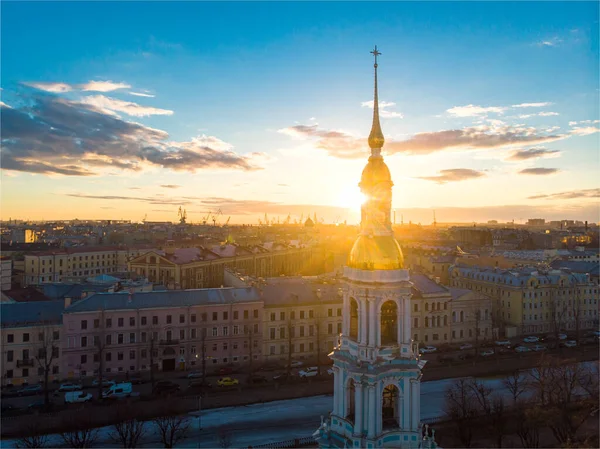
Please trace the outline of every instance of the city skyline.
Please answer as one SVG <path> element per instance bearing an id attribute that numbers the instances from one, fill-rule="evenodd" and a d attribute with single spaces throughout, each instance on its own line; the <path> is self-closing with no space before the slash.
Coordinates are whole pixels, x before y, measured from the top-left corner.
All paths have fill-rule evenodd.
<path id="1" fill-rule="evenodd" d="M 481 4 L 477 3 L 384 3 L 377 6 L 309 3 L 229 4 L 195 3 L 133 3 L 102 4 L 8 3 L 3 5 L 2 100 L 2 219 L 120 218 L 176 221 L 178 207 L 186 208 L 189 222 L 200 222 L 207 212 L 219 209 L 235 223 L 254 223 L 266 213 L 272 218 L 316 214 L 328 221 L 359 222 L 360 193 L 357 184 L 369 153 L 367 139 L 372 111 L 372 61 L 369 52 L 376 43 L 382 53 L 379 70 L 379 98 L 385 145 L 382 150 L 395 182 L 392 207 L 398 211 L 396 220 L 430 223 L 435 208 L 438 222 L 507 221 L 538 217 L 598 221 L 598 99 L 598 3 Z M 29 17 L 29 27 L 21 27 L 16 17 Z M 84 19 L 93 16 L 102 24 L 91 27 Z"/>

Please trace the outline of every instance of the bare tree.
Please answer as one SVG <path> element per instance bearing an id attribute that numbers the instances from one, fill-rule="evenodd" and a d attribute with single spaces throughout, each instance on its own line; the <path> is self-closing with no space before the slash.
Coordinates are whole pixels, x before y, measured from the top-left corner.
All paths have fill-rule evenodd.
<path id="1" fill-rule="evenodd" d="M 521 374 L 517 369 L 510 374 L 506 376 L 503 380 L 503 384 L 506 389 L 510 392 L 513 400 L 513 406 L 517 405 L 519 398 L 528 388 L 528 384 L 525 376 Z"/>
<path id="2" fill-rule="evenodd" d="M 516 432 L 519 437 L 524 448 L 539 448 L 539 440 L 540 430 L 545 424 L 545 418 L 539 406 L 526 407 L 523 405 L 517 409 L 516 420 L 517 427 Z"/>
<path id="3" fill-rule="evenodd" d="M 37 352 L 35 359 L 44 377 L 44 407 L 48 408 L 50 404 L 49 389 L 49 378 L 52 368 L 52 363 L 58 356 L 59 347 L 58 346 L 60 341 L 58 328 L 53 326 L 44 326 L 39 334 L 39 337 L 37 347 Z"/>
<path id="4" fill-rule="evenodd" d="M 469 448 L 472 442 L 474 426 L 474 419 L 476 415 L 477 407 L 477 400 L 474 396 L 469 380 L 463 378 L 457 380 L 446 390 L 445 397 L 445 412 L 449 419 L 455 424 L 457 436 L 464 448 Z"/>
<path id="5" fill-rule="evenodd" d="M 492 397 L 489 418 L 491 430 L 495 438 L 497 447 L 501 449 L 503 442 L 503 438 L 507 431 L 507 417 L 505 403 L 503 397 L 498 394 Z"/>
<path id="6" fill-rule="evenodd" d="M 555 342 L 558 346 L 559 352 L 561 349 L 559 342 L 559 335 L 563 327 L 564 327 L 567 314 L 567 305 L 565 300 L 560 298 L 555 297 L 555 292 L 559 291 L 556 289 L 550 289 L 551 296 L 550 301 L 550 314 L 552 329 L 555 338 Z"/>
<path id="7" fill-rule="evenodd" d="M 165 415 L 154 419 L 153 421 L 157 428 L 161 441 L 165 448 L 173 448 L 181 441 L 185 439 L 189 429 L 190 422 L 185 415 Z"/>
<path id="8" fill-rule="evenodd" d="M 17 448 L 29 449 L 38 448 L 43 448 L 47 446 L 48 440 L 48 435 L 43 435 L 38 434 L 37 423 L 32 419 L 27 427 L 27 431 L 28 435 L 21 438 L 16 441 L 15 446 Z"/>
<path id="9" fill-rule="evenodd" d="M 74 423 L 72 418 L 66 425 L 74 430 L 71 430 L 60 433 L 61 438 L 66 446 L 72 448 L 89 448 L 94 445 L 98 438 L 98 429 L 92 427 L 93 423 L 89 413 L 80 413 L 75 420 Z"/>
<path id="10" fill-rule="evenodd" d="M 470 379 L 469 386 L 476 400 L 479 407 L 479 411 L 486 416 L 490 415 L 492 406 L 491 397 L 493 390 L 482 382 L 481 382 L 476 379 Z"/>
<path id="11" fill-rule="evenodd" d="M 103 380 L 104 362 L 105 350 L 108 345 L 108 343 L 105 330 L 106 326 L 105 314 L 104 310 L 100 310 L 100 317 L 97 323 L 94 320 L 94 328 L 98 329 L 97 333 L 94 337 L 95 356 L 98 362 L 98 371 L 97 375 L 98 387 L 98 399 L 102 399 L 103 387 Z"/>
<path id="12" fill-rule="evenodd" d="M 144 422 L 135 418 L 130 410 L 118 409 L 117 414 L 118 422 L 112 426 L 110 437 L 114 442 L 118 444 L 123 448 L 135 448 L 138 446 L 146 431 Z"/>

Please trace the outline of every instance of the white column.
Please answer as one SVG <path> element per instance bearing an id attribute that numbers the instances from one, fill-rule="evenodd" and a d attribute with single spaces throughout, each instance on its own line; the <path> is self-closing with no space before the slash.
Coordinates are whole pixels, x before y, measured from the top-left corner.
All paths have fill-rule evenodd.
<path id="1" fill-rule="evenodd" d="M 404 303 L 404 318 L 403 316 L 404 322 L 404 343 L 410 343 L 411 337 L 411 310 L 410 295 L 403 297 Z"/>
<path id="2" fill-rule="evenodd" d="M 419 382 L 415 380 L 411 380 L 411 400 L 412 404 L 411 415 L 411 430 L 416 430 L 420 421 L 420 386 Z"/>
<path id="3" fill-rule="evenodd" d="M 376 332 L 376 339 L 375 337 L 377 347 L 381 347 L 381 310 L 379 310 L 376 315 L 376 323 L 377 321 L 376 329 L 375 334 Z"/>
<path id="4" fill-rule="evenodd" d="M 404 319 L 405 311 L 402 306 L 404 305 L 404 298 L 400 298 L 400 305 L 397 309 L 397 342 L 399 346 L 404 340 L 404 333 L 405 321 Z"/>
<path id="5" fill-rule="evenodd" d="M 411 385 L 408 378 L 404 378 L 403 383 L 403 396 L 402 394 L 403 402 L 403 411 L 401 427 L 404 429 L 410 429 L 410 413 L 411 407 L 410 409 L 411 399 Z"/>
<path id="6" fill-rule="evenodd" d="M 383 385 L 380 381 L 376 385 L 375 396 L 375 410 L 374 410 L 376 417 L 376 435 L 380 435 L 382 432 L 382 385 Z"/>
<path id="7" fill-rule="evenodd" d="M 375 301 L 373 298 L 369 303 L 369 340 L 368 342 L 369 346 L 376 346 L 376 333 L 375 333 L 377 325 L 375 314 Z"/>
<path id="8" fill-rule="evenodd" d="M 348 294 L 345 293 L 343 296 L 343 308 L 342 312 L 343 320 L 342 332 L 345 336 L 349 335 L 350 331 L 349 326 L 351 311 L 349 306 L 350 304 L 350 300 Z"/>
<path id="9" fill-rule="evenodd" d="M 345 418 L 345 400 L 346 392 L 344 386 L 343 370 L 338 369 L 338 379 L 337 377 L 339 395 L 335 398 L 337 402 L 338 415 Z"/>
<path id="10" fill-rule="evenodd" d="M 360 304 L 360 325 L 361 331 L 360 333 L 359 344 L 367 344 L 367 318 L 368 320 L 367 311 L 366 300 L 362 300 Z"/>
<path id="11" fill-rule="evenodd" d="M 340 392 L 339 389 L 339 369 L 335 368 L 334 369 L 334 382 L 333 403 L 333 407 L 332 414 L 337 415 L 338 415 L 338 405 Z"/>
<path id="12" fill-rule="evenodd" d="M 354 435 L 361 435 L 363 427 L 363 416 L 364 412 L 363 407 L 363 388 L 362 383 L 358 382 L 355 385 L 355 416 Z"/>
<path id="13" fill-rule="evenodd" d="M 368 429 L 367 427 L 368 434 L 368 438 L 374 438 L 376 434 L 376 415 L 375 390 L 375 385 L 368 385 L 368 408 L 367 412 L 368 422 Z"/>

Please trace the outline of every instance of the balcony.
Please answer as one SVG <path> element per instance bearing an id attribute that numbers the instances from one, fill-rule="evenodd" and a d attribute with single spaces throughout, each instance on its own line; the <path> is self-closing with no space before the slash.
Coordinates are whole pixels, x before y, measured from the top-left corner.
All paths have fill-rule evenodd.
<path id="1" fill-rule="evenodd" d="M 22 367 L 33 367 L 34 365 L 34 360 L 32 359 L 23 359 L 21 360 L 17 360 L 17 367 L 21 368 Z"/>
<path id="2" fill-rule="evenodd" d="M 177 339 L 169 339 L 165 340 L 159 340 L 159 345 L 164 346 L 177 345 L 179 344 L 179 340 Z"/>

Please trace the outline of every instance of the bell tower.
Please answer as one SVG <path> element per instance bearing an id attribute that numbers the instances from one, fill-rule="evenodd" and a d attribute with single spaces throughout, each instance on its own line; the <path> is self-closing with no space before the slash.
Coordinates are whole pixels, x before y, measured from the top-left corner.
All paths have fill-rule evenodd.
<path id="1" fill-rule="evenodd" d="M 392 184 L 390 172 L 381 155 L 384 139 L 378 114 L 377 57 L 382 54 L 375 47 L 373 51 L 375 78 L 373 121 L 368 141 L 371 153 L 359 185 L 366 198 L 362 208 L 360 233 L 351 251 L 347 265 L 344 269 L 343 324 L 339 344 L 330 355 L 333 361 L 334 381 L 333 409 L 329 417 L 314 434 L 321 448 L 436 448 L 435 440 L 428 435 L 424 437 L 420 416 L 420 393 L 421 369 L 425 363 L 419 357 L 417 344 L 411 340 L 411 284 L 408 270 L 404 268 L 404 261 L 400 246 L 394 237 L 390 219 Z"/>

